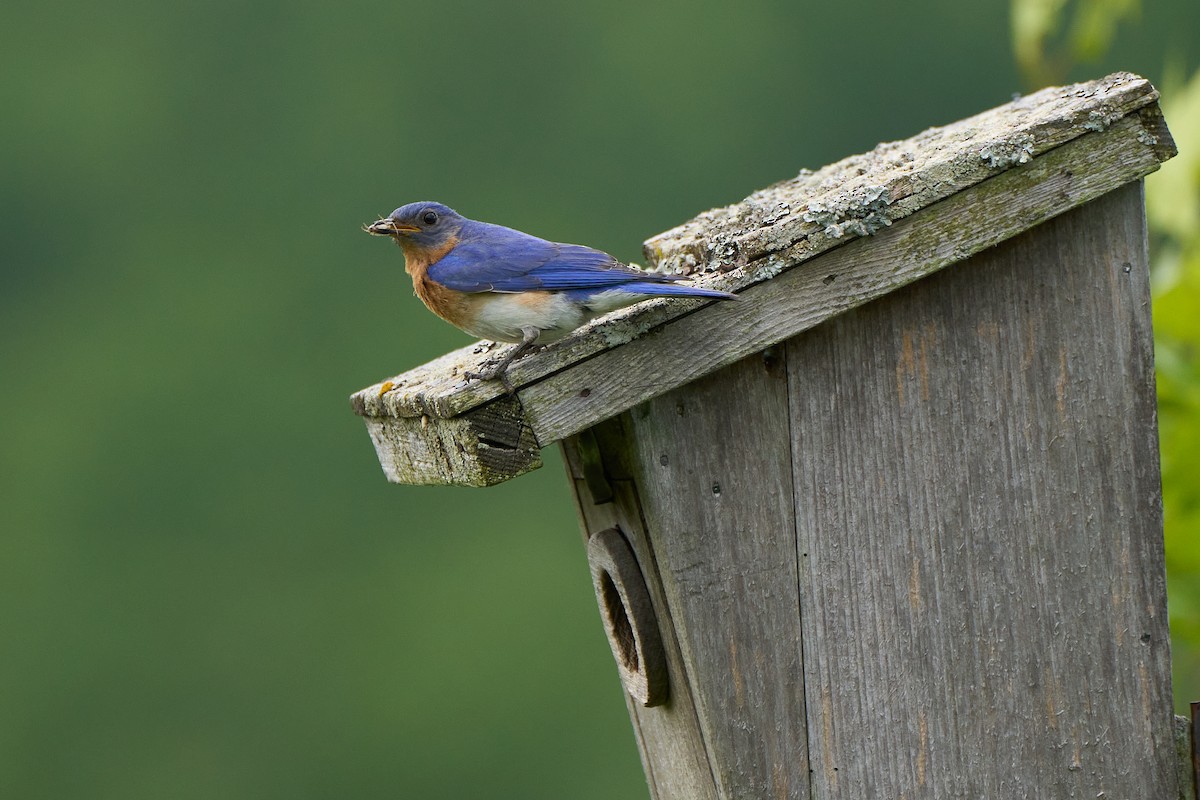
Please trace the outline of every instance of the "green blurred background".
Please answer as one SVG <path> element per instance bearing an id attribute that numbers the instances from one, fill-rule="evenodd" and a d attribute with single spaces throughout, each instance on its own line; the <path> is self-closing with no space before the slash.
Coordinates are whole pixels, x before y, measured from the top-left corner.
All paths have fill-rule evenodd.
<path id="1" fill-rule="evenodd" d="M 1129 68 L 1156 81 L 1184 156 L 1151 189 L 1171 597 L 1178 701 L 1200 697 L 1200 402 L 1196 150 L 1200 149 L 1200 5 L 1193 0 L 1088 3 L 1018 2 L 1017 25 L 1007 4 L 933 0 L 807 4 L 784 2 L 427 3 L 127 2 L 105 5 L 68 1 L 0 8 L 0 529 L 0 798 L 634 798 L 647 795 L 618 680 L 599 624 L 574 513 L 556 451 L 542 470 L 488 491 L 388 486 L 347 394 L 469 341 L 418 305 L 394 247 L 360 233 L 359 225 L 412 199 L 439 199 L 469 215 L 638 259 L 643 238 L 784 177 L 1007 101 L 1014 92 Z"/>

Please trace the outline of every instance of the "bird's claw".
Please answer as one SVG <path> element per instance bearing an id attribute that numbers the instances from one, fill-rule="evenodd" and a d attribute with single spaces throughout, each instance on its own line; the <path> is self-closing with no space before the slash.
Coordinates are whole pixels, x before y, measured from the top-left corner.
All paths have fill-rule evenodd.
<path id="1" fill-rule="evenodd" d="M 507 374 L 506 365 L 495 365 L 478 372 L 474 371 L 464 371 L 464 376 L 467 381 L 476 380 L 484 381 L 499 380 L 504 388 L 506 393 L 510 395 L 515 392 L 515 387 L 509 380 Z"/>

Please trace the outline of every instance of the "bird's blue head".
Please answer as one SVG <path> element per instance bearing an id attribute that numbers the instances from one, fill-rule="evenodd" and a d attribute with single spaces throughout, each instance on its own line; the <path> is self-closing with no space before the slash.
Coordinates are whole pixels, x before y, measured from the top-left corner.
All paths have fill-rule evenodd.
<path id="1" fill-rule="evenodd" d="M 413 202 L 398 208 L 387 217 L 365 226 L 364 230 L 371 234 L 394 237 L 403 248 L 427 252 L 440 250 L 457 239 L 458 235 L 466 219 L 444 204 L 433 202 Z"/>

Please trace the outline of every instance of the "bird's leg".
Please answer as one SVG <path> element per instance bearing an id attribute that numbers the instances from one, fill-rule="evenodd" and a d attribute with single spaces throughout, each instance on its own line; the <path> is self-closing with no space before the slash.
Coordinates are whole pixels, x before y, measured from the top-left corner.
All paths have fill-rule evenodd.
<path id="1" fill-rule="evenodd" d="M 514 387 L 508 382 L 506 371 L 509 365 L 515 360 L 533 348 L 537 341 L 540 331 L 537 327 L 522 327 L 523 340 L 515 346 L 496 364 L 479 372 L 468 371 L 463 374 L 467 380 L 492 380 L 499 379 L 510 394 L 514 391 Z"/>

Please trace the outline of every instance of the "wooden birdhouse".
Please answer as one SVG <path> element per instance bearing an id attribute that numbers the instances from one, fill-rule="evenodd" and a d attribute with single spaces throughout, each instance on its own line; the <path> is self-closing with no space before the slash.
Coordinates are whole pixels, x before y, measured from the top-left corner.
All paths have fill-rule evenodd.
<path id="1" fill-rule="evenodd" d="M 1129 73 L 1042 92 L 783 181 L 648 240 L 649 266 L 688 274 L 700 285 L 739 293 L 740 302 L 651 301 L 608 315 L 511 367 L 514 390 L 462 377 L 489 355 L 482 344 L 462 349 L 353 395 L 389 481 L 410 484 L 492 485 L 541 466 L 540 449 L 557 443 L 564 451 L 603 620 L 623 682 L 651 793 L 656 798 L 1176 798 L 1181 788 L 1174 742 L 1143 178 L 1176 152 L 1149 82 Z"/>

